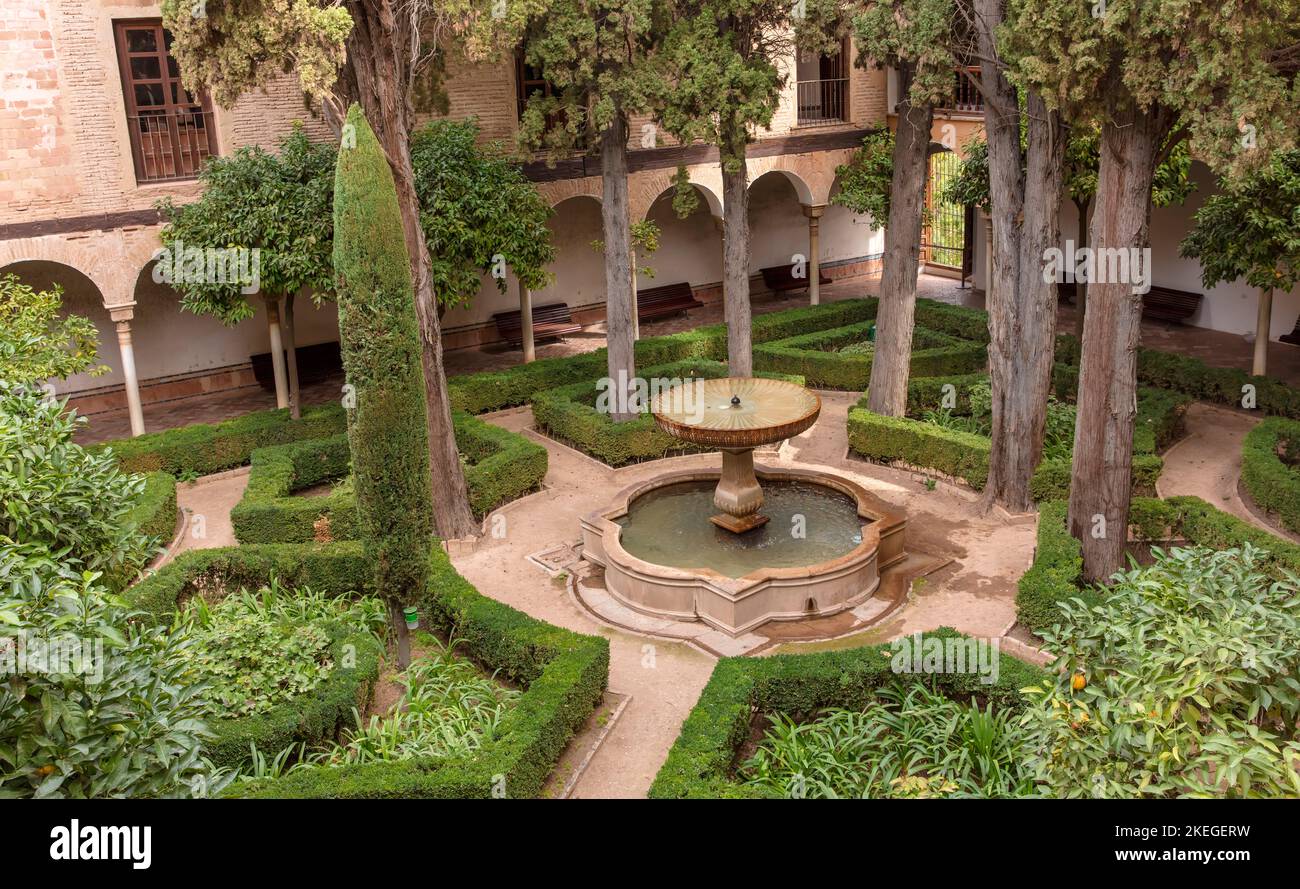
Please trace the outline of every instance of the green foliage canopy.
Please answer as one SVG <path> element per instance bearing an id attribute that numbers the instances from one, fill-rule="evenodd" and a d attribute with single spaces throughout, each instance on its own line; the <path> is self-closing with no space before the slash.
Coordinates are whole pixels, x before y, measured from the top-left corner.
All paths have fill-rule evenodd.
<path id="1" fill-rule="evenodd" d="M 309 141 L 300 124 L 281 140 L 277 154 L 247 145 L 228 157 L 214 157 L 206 163 L 200 175 L 202 193 L 197 201 L 178 206 L 166 198 L 157 205 L 168 222 L 159 237 L 167 250 L 195 247 L 259 249 L 260 291 L 275 298 L 309 288 L 318 303 L 332 293 L 333 181 L 336 152 L 334 146 Z M 186 275 L 170 285 L 180 293 L 182 307 L 197 314 L 212 315 L 228 325 L 253 317 L 255 310 L 237 282 L 222 283 Z"/>
<path id="2" fill-rule="evenodd" d="M 547 268 L 557 257 L 547 222 L 553 210 L 500 145 L 477 146 L 479 129 L 473 118 L 462 121 L 434 121 L 416 132 L 410 142 L 416 189 L 421 205 L 421 223 L 432 261 L 434 289 L 443 305 L 465 304 L 478 290 L 481 274 L 494 272 L 498 256 L 520 279 L 525 286 L 535 289 L 545 286 L 550 277 Z M 498 287 L 504 292 L 507 282 L 504 275 L 495 278 Z"/>
<path id="3" fill-rule="evenodd" d="M 0 276 L 0 379 L 17 384 L 32 384 L 88 371 L 94 377 L 108 371 L 106 366 L 94 366 L 98 345 L 98 331 L 89 319 L 74 314 L 59 318 L 62 293 L 60 287 L 47 291 L 36 291 L 11 273 Z"/>
<path id="4" fill-rule="evenodd" d="M 1179 247 L 1181 255 L 1199 260 L 1202 268 L 1202 282 L 1208 288 L 1222 282 L 1242 279 L 1255 288 L 1288 291 L 1300 283 L 1300 149 L 1276 153 L 1269 164 L 1246 175 L 1238 181 L 1223 180 L 1220 192 L 1210 196 L 1195 214 L 1193 228 Z"/>

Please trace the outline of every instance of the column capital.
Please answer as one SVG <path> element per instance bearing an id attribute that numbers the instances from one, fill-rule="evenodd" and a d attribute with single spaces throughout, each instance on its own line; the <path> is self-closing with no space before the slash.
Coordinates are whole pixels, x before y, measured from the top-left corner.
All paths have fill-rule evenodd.
<path id="1" fill-rule="evenodd" d="M 827 206 L 824 204 L 816 204 L 814 205 L 802 205 L 802 211 L 805 216 L 811 220 L 819 219 L 823 214 Z"/>
<path id="2" fill-rule="evenodd" d="M 126 304 L 119 304 L 106 307 L 112 321 L 119 324 L 130 322 L 133 318 L 134 308 L 137 304 L 133 301 Z"/>

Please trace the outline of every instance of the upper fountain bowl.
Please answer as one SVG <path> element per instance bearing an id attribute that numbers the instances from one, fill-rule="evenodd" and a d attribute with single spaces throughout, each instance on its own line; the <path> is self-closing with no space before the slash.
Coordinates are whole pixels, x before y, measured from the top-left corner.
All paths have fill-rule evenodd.
<path id="1" fill-rule="evenodd" d="M 684 440 L 707 447 L 726 449 L 752 448 L 781 441 L 804 432 L 816 422 L 821 408 L 820 398 L 814 393 L 794 383 L 764 378 L 730 377 L 689 381 L 660 393 L 652 400 L 650 408 L 656 423 L 664 432 Z"/>

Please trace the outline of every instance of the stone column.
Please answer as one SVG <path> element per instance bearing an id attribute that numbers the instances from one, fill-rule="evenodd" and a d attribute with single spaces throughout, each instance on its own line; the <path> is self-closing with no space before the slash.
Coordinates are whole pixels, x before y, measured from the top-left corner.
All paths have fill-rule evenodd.
<path id="1" fill-rule="evenodd" d="M 522 281 L 517 279 L 519 288 L 519 299 L 521 318 L 523 359 L 525 363 L 531 363 L 536 359 L 532 312 L 532 301 L 531 290 Z"/>
<path id="2" fill-rule="evenodd" d="M 265 301 L 267 312 L 267 319 L 277 408 L 287 408 L 289 404 L 287 374 L 280 321 L 279 300 L 267 297 Z"/>
<path id="3" fill-rule="evenodd" d="M 110 316 L 116 327 L 131 432 L 132 436 L 140 436 L 145 432 L 130 322 L 133 317 L 133 305 L 126 307 L 117 307 L 110 309 Z"/>
<path id="4" fill-rule="evenodd" d="M 808 264 L 810 305 L 818 305 L 820 300 L 819 293 L 820 265 L 820 219 L 824 212 L 826 205 L 806 205 L 801 208 L 808 219 L 809 235 L 809 251 Z"/>

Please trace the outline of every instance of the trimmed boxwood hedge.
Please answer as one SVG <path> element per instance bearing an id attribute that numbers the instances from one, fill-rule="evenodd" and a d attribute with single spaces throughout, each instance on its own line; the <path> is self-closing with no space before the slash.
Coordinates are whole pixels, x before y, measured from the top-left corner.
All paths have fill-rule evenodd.
<path id="1" fill-rule="evenodd" d="M 481 594 L 454 570 L 442 549 L 433 547 L 430 584 L 416 602 L 423 623 L 464 643 L 464 651 L 484 668 L 526 689 L 502 723 L 497 737 L 469 756 L 313 769 L 230 788 L 229 795 L 275 798 L 400 798 L 404 797 L 489 798 L 501 787 L 509 797 L 536 797 L 568 742 L 599 701 L 608 681 L 609 647 L 607 639 L 578 634 L 540 621 Z M 197 589 L 219 582 L 229 587 L 262 585 L 274 574 L 285 587 L 304 586 L 328 593 L 371 592 L 372 574 L 358 541 L 321 545 L 271 544 L 191 551 L 127 592 L 130 603 L 154 619 L 168 619 L 178 603 Z"/>
<path id="2" fill-rule="evenodd" d="M 323 516 L 329 516 L 329 539 L 346 541 L 360 536 L 354 493 L 345 490 L 318 497 L 291 496 L 294 491 L 347 475 L 350 453 L 346 435 L 341 435 L 260 449 L 253 453 L 248 485 L 242 498 L 230 514 L 236 537 L 242 543 L 306 543 L 316 539 L 316 522 Z M 458 412 L 453 418 L 458 446 L 469 463 L 465 472 L 471 508 L 478 517 L 539 487 L 547 471 L 548 460 L 545 448 L 523 436 Z"/>
<path id="3" fill-rule="evenodd" d="M 600 378 L 607 373 L 606 351 L 602 349 L 570 357 L 545 359 L 500 370 L 450 377 L 448 387 L 453 407 L 474 414 L 530 403 L 535 393 Z M 785 338 L 802 333 L 837 327 L 874 318 L 877 304 L 873 297 L 801 307 L 755 316 L 752 325 L 753 342 L 757 344 Z M 637 368 L 694 360 L 726 360 L 726 324 L 716 324 L 674 334 L 640 339 L 635 346 Z"/>
<path id="4" fill-rule="evenodd" d="M 155 541 L 160 546 L 164 546 L 170 542 L 175 534 L 178 515 L 175 478 L 164 472 L 152 472 L 145 475 L 145 486 L 135 504 L 123 519 L 124 523 L 133 526 L 141 533 Z M 103 579 L 104 584 L 113 591 L 120 591 L 135 580 L 143 564 L 131 564 L 107 573 Z"/>
<path id="5" fill-rule="evenodd" d="M 754 714 L 778 712 L 808 714 L 825 707 L 865 708 L 876 688 L 899 680 L 932 681 L 941 693 L 959 698 L 973 696 L 1001 707 L 1020 709 L 1025 703 L 1018 689 L 1043 682 L 1044 671 L 1006 655 L 1000 655 L 998 681 L 986 686 L 977 674 L 940 673 L 922 677 L 900 676 L 891 669 L 892 650 L 888 643 L 876 646 L 806 655 L 779 655 L 762 658 L 721 658 L 650 789 L 650 798 L 748 798 L 770 796 L 769 792 L 739 783 L 735 778 L 739 750 L 749 740 Z M 925 636 L 944 638 L 961 636 L 949 628 L 942 628 Z"/>
<path id="6" fill-rule="evenodd" d="M 813 388 L 861 391 L 868 386 L 874 355 L 837 352 L 839 347 L 866 340 L 871 321 L 787 338 L 754 346 L 754 360 L 756 369 L 802 375 Z M 911 375 L 918 377 L 944 376 L 967 373 L 983 368 L 987 361 L 987 345 L 964 340 L 919 326 L 914 329 L 910 368 Z"/>
<path id="7" fill-rule="evenodd" d="M 1248 433 L 1243 443 L 1242 454 L 1243 462 L 1242 481 L 1251 497 L 1259 506 L 1277 515 L 1284 526 L 1291 531 L 1300 532 L 1300 470 L 1284 463 L 1278 453 L 1279 445 L 1285 444 L 1291 453 L 1300 453 L 1300 422 L 1275 417 L 1264 420 Z"/>
<path id="8" fill-rule="evenodd" d="M 110 448 L 124 471 L 135 472 L 163 471 L 175 476 L 189 474 L 201 476 L 247 465 L 254 449 L 308 439 L 322 438 L 342 432 L 345 427 L 345 416 L 341 403 L 303 408 L 301 419 L 293 420 L 286 409 L 253 412 L 214 424 L 195 424 L 137 437 L 104 442 L 97 448 Z"/>
<path id="9" fill-rule="evenodd" d="M 606 414 L 595 409 L 598 393 L 596 381 L 589 379 L 579 383 L 535 393 L 533 397 L 533 412 L 538 428 L 611 466 L 619 466 L 643 460 L 656 459 L 671 455 L 713 449 L 696 447 L 661 431 L 648 413 L 626 422 L 616 423 Z M 722 378 L 728 375 L 727 366 L 719 362 L 692 360 L 646 368 L 638 372 L 646 379 Z M 804 383 L 803 377 L 761 372 L 757 376 Z"/>
<path id="10" fill-rule="evenodd" d="M 916 419 L 884 417 L 866 409 L 864 398 L 848 415 L 848 436 L 851 449 L 867 459 L 881 463 L 901 462 L 964 480 L 978 491 L 987 483 L 991 444 L 986 436 L 945 428 Z M 1164 463 L 1157 453 L 1182 435 L 1187 396 L 1160 390 L 1143 389 L 1139 391 L 1138 415 L 1134 431 L 1133 481 L 1135 491 L 1142 494 L 1152 493 Z M 932 409 L 941 402 L 944 384 L 953 384 L 957 397 L 956 414 L 969 414 L 969 388 L 988 378 L 981 373 L 918 380 L 908 383 L 908 412 Z M 1031 493 L 1036 501 L 1068 497 L 1071 469 L 1070 459 L 1043 460 L 1031 480 Z"/>
<path id="11" fill-rule="evenodd" d="M 1131 535 L 1136 539 L 1146 541 L 1182 540 L 1220 550 L 1239 546 L 1248 542 L 1264 551 L 1264 565 L 1269 572 L 1279 576 L 1284 571 L 1300 572 L 1300 547 L 1261 530 L 1195 497 L 1183 496 L 1165 500 L 1141 497 L 1132 499 L 1129 516 Z M 1095 588 L 1086 589 L 1081 586 L 1082 558 L 1080 543 L 1069 534 L 1066 524 L 1068 505 L 1064 500 L 1040 503 L 1036 550 L 1032 566 L 1019 580 L 1016 600 L 1018 621 L 1037 633 L 1060 620 L 1059 603 L 1077 597 L 1090 605 L 1099 604 L 1100 596 Z"/>
<path id="12" fill-rule="evenodd" d="M 1137 378 L 1140 385 L 1181 392 L 1195 399 L 1238 408 L 1242 407 L 1243 387 L 1249 384 L 1255 387 L 1256 408 L 1265 414 L 1300 419 L 1300 389 L 1268 377 L 1257 377 L 1239 369 L 1212 367 L 1195 357 L 1140 347 L 1137 351 Z M 1056 359 L 1064 364 L 1079 365 L 1080 341 L 1071 335 L 1060 335 L 1057 342 Z"/>

